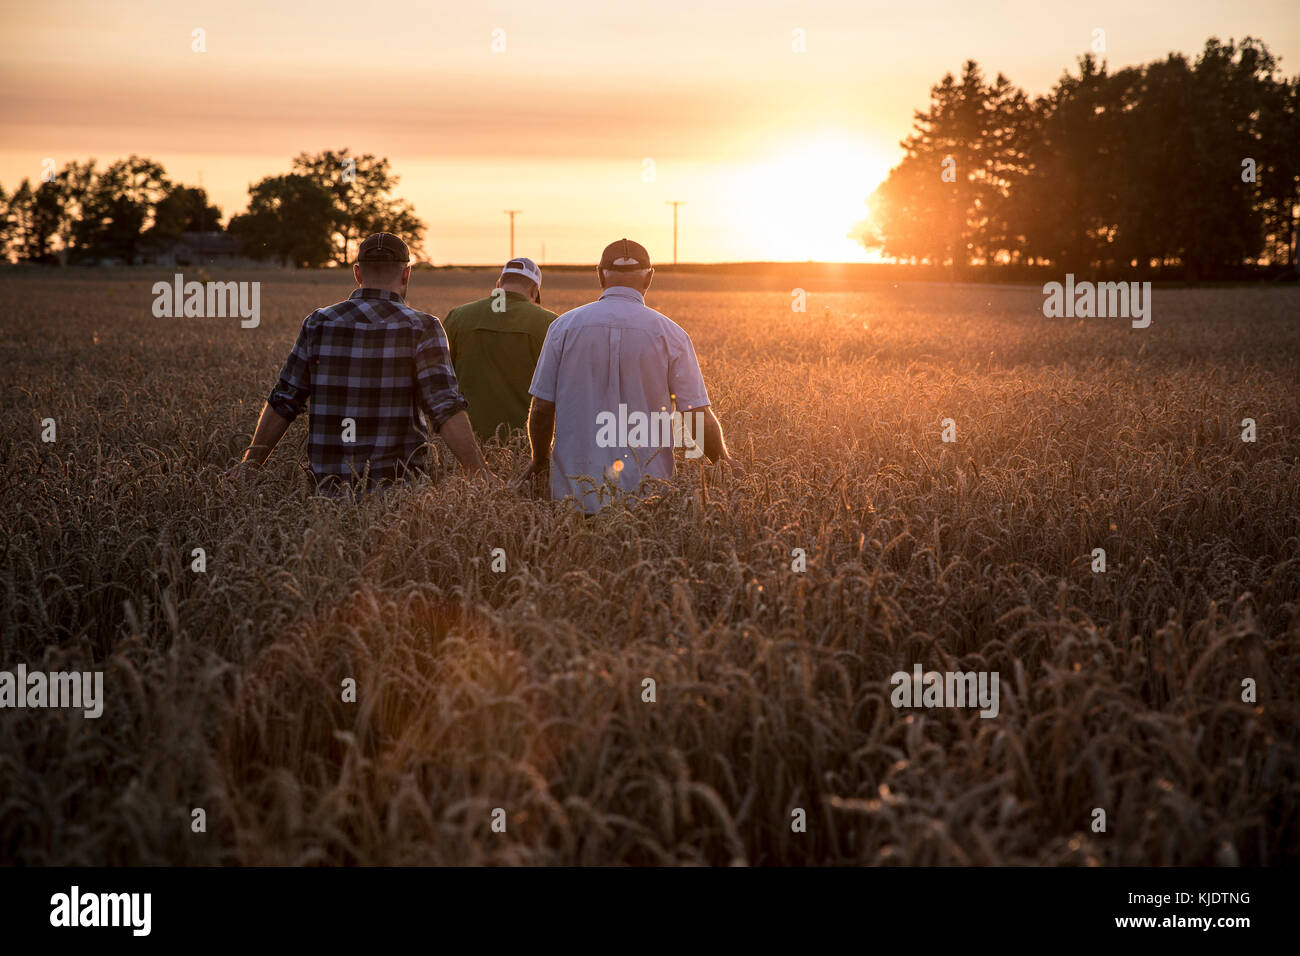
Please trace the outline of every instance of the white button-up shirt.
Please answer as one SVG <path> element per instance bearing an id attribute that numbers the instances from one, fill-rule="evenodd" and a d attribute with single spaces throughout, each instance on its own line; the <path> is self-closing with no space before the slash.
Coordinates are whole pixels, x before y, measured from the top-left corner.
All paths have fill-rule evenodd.
<path id="1" fill-rule="evenodd" d="M 555 437 L 550 466 L 550 486 L 553 499 L 575 496 L 583 510 L 591 514 L 620 493 L 637 492 L 643 478 L 669 478 L 674 474 L 673 431 L 680 445 L 681 427 L 669 429 L 667 422 L 675 404 L 677 410 L 700 409 L 710 404 L 691 338 L 678 324 L 644 304 L 643 294 L 626 286 L 606 287 L 600 299 L 563 314 L 550 326 L 531 382 L 530 395 L 555 404 Z M 701 446 L 687 453 L 700 455 L 704 436 L 694 421 L 686 422 L 686 434 Z"/>

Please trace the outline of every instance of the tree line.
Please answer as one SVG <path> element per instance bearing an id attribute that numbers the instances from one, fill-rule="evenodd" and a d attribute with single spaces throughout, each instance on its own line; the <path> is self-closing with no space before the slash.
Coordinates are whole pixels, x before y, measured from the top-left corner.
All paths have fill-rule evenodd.
<path id="1" fill-rule="evenodd" d="M 956 274 L 977 267 L 1050 265 L 1063 272 L 1122 271 L 1178 267 L 1190 278 L 1219 278 L 1251 264 L 1296 266 L 1295 236 L 1300 206 L 1300 75 L 1286 79 L 1265 44 L 1252 38 L 1226 44 L 1212 37 L 1194 61 L 1182 54 L 1112 73 L 1091 54 L 1079 58 L 1077 75 L 1065 72 L 1049 93 L 1032 100 L 1000 73 L 989 83 L 975 60 L 932 86 L 929 109 L 915 112 L 913 133 L 899 143 L 906 155 L 869 198 L 870 217 L 856 231 L 861 243 L 897 261 L 947 266 Z M 11 196 L 0 185 L 0 259 L 34 262 L 136 262 L 184 233 L 220 229 L 221 213 L 202 188 L 171 182 L 159 163 L 133 155 L 99 169 L 94 159 L 48 170 L 35 187 L 25 178 Z M 347 264 L 359 239 L 376 230 L 402 234 L 420 255 L 425 226 L 409 204 L 390 195 L 399 181 L 386 158 L 344 150 L 298 155 L 288 173 L 250 184 L 248 211 L 231 217 L 226 230 L 241 240 L 245 256 L 299 266 Z"/>
<path id="2" fill-rule="evenodd" d="M 205 189 L 172 181 L 158 162 L 134 155 L 100 168 L 94 159 L 68 162 L 60 169 L 47 168 L 36 185 L 25 178 L 11 195 L 0 184 L 0 259 L 19 262 L 77 264 L 110 261 L 129 263 L 143 262 L 187 233 L 222 231 L 222 209 L 210 203 Z M 421 256 L 425 226 L 408 203 L 390 195 L 399 181 L 387 159 L 369 154 L 355 155 L 346 149 L 297 156 L 286 174 L 266 177 L 250 186 L 247 212 L 232 216 L 223 231 L 240 238 L 245 257 L 305 267 L 350 263 L 359 241 L 372 232 L 390 231 L 404 236 L 415 253 Z"/>
<path id="3" fill-rule="evenodd" d="M 1091 54 L 1079 58 L 1077 76 L 1066 71 L 1050 92 L 1033 100 L 1001 74 L 988 83 L 976 62 L 968 60 L 958 78 L 949 73 L 931 89 L 929 109 L 915 112 L 914 132 L 900 143 L 906 155 L 869 198 L 869 218 L 859 228 L 857 239 L 894 260 L 947 266 L 956 274 L 977 267 L 1049 264 L 1063 272 L 1126 271 L 1176 267 L 1193 279 L 1228 275 L 1246 265 L 1295 266 L 1294 240 L 1300 197 L 1300 77 L 1280 77 L 1277 61 L 1263 43 L 1249 37 L 1238 44 L 1211 38 L 1194 62 L 1182 54 L 1112 73 Z"/>

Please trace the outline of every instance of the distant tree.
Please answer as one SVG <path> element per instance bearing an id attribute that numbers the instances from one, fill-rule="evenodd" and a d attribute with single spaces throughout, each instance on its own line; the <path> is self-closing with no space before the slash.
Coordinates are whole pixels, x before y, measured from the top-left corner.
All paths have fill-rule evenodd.
<path id="1" fill-rule="evenodd" d="M 59 191 L 55 182 L 42 182 L 35 190 L 25 178 L 9 201 L 7 210 L 11 225 L 13 251 L 19 261 L 43 263 L 56 261 L 54 242 L 61 216 Z"/>
<path id="2" fill-rule="evenodd" d="M 943 262 L 948 252 L 946 236 L 949 218 L 944 204 L 948 196 L 938 188 L 935 170 L 918 157 L 908 156 L 890 172 L 887 178 L 872 194 L 869 200 L 869 231 L 863 234 L 863 243 L 869 247 L 878 247 L 885 256 L 901 260 Z"/>
<path id="3" fill-rule="evenodd" d="M 1292 266 L 1296 264 L 1293 244 L 1297 225 L 1296 212 L 1300 206 L 1300 120 L 1300 74 L 1288 80 L 1278 77 L 1264 89 L 1257 125 L 1258 136 L 1256 162 L 1257 189 L 1265 256 L 1271 261 Z"/>
<path id="4" fill-rule="evenodd" d="M 246 253 L 256 258 L 277 258 L 282 266 L 293 265 L 307 267 L 321 266 L 330 261 L 333 250 L 331 240 L 335 219 L 335 208 L 332 196 L 313 180 L 303 175 L 289 174 L 264 179 L 250 187 L 249 207 L 246 213 L 232 217 L 228 230 L 242 239 Z"/>
<path id="5" fill-rule="evenodd" d="M 84 258 L 98 231 L 99 223 L 93 219 L 93 212 L 88 201 L 97 180 L 96 160 L 91 159 L 83 163 L 71 161 L 55 176 L 61 192 L 59 237 L 61 245 L 60 259 L 64 264 Z"/>
<path id="6" fill-rule="evenodd" d="M 9 197 L 2 184 L 0 184 L 0 262 L 8 262 L 9 245 L 12 238 L 13 222 L 9 201 Z"/>
<path id="7" fill-rule="evenodd" d="M 149 231 L 150 238 L 167 239 L 176 239 L 186 232 L 212 231 L 221 229 L 222 212 L 220 208 L 209 203 L 206 191 L 202 188 L 173 184 L 155 208 L 152 226 Z"/>
<path id="8" fill-rule="evenodd" d="M 1010 261 L 1022 260 L 1025 250 L 1024 224 L 1014 199 L 1028 174 L 1028 150 L 1033 140 L 1036 124 L 1033 107 L 1025 93 L 999 72 L 993 84 L 985 87 L 981 114 L 982 147 L 979 151 L 976 179 L 983 185 L 980 201 L 986 214 L 977 250 L 987 262 L 993 262 L 1003 255 Z"/>
<path id="9" fill-rule="evenodd" d="M 1267 161 L 1265 176 L 1277 154 L 1265 157 L 1259 125 L 1261 110 L 1273 96 L 1277 61 L 1260 42 L 1248 38 L 1238 45 L 1209 39 L 1195 65 L 1194 108 L 1188 113 L 1189 139 L 1195 149 L 1182 168 L 1184 189 L 1168 191 L 1182 221 L 1190 226 L 1178 251 L 1185 268 L 1193 276 L 1217 274 L 1227 268 L 1261 256 L 1264 244 L 1263 201 L 1258 183 L 1242 182 L 1242 158 L 1249 157 Z M 1295 152 L 1297 142 L 1292 140 L 1289 151 Z"/>
<path id="10" fill-rule="evenodd" d="M 1181 53 L 1112 74 L 1090 54 L 1079 59 L 1077 76 L 1067 73 L 1032 105 L 1000 75 L 992 85 L 983 83 L 977 65 L 968 61 L 959 81 L 950 74 L 931 90 L 930 109 L 915 114 L 915 132 L 900 144 L 907 154 L 871 196 L 871 219 L 858 230 L 859 241 L 892 257 L 937 262 L 1049 261 L 1066 272 L 1180 264 L 1192 278 L 1226 274 L 1244 262 L 1267 261 L 1293 263 L 1300 190 L 1300 76 L 1288 80 L 1278 74 L 1277 61 L 1262 42 L 1249 37 L 1238 43 L 1209 39 L 1194 63 Z"/>
<path id="11" fill-rule="evenodd" d="M 1126 156 L 1129 176 L 1136 174 L 1135 148 L 1122 141 L 1117 123 L 1124 106 L 1113 98 L 1118 87 L 1110 82 L 1106 69 L 1089 54 L 1078 59 L 1079 76 L 1063 75 L 1051 91 L 1034 102 L 1035 127 L 1027 149 L 1027 174 L 1013 199 L 1026 240 L 1026 252 L 1030 259 L 1048 259 L 1065 270 L 1082 271 L 1106 256 L 1107 248 L 1115 237 L 1116 197 L 1116 163 Z"/>
<path id="12" fill-rule="evenodd" d="M 85 225 L 79 230 L 74 226 L 78 249 L 86 255 L 97 258 L 116 258 L 128 263 L 136 258 L 144 229 L 150 224 L 157 206 L 172 187 L 161 165 L 151 160 L 133 155 L 127 159 L 115 161 L 96 177 L 84 196 L 81 220 Z"/>
<path id="13" fill-rule="evenodd" d="M 59 222 L 58 192 L 53 183 L 44 182 L 34 189 L 26 177 L 3 205 L 3 214 L 5 239 L 0 248 L 0 255 L 7 259 L 10 253 L 20 262 L 51 262 L 55 259 L 54 240 Z"/>
<path id="14" fill-rule="evenodd" d="M 24 178 L 10 198 L 7 207 L 7 214 L 9 222 L 10 246 L 15 257 L 19 261 L 25 260 L 29 251 L 32 222 L 32 205 L 34 197 L 29 180 Z"/>
<path id="15" fill-rule="evenodd" d="M 1180 263 L 1189 277 L 1210 277 L 1268 254 L 1268 231 L 1283 231 L 1290 220 L 1288 197 L 1295 197 L 1295 135 L 1286 118 L 1287 83 L 1276 76 L 1277 62 L 1261 42 L 1248 38 L 1236 45 L 1210 38 L 1194 63 L 1180 53 L 1109 77 L 1092 78 L 1085 68 L 1079 80 L 1064 79 L 1051 98 L 1055 103 L 1072 95 L 1081 108 L 1050 147 L 1056 158 L 1044 160 L 1044 167 L 1066 165 L 1078 170 L 1087 186 L 1083 211 L 1059 209 L 1053 228 L 1058 235 L 1085 227 L 1070 248 L 1086 247 L 1090 261 L 1118 266 Z M 1244 161 L 1253 160 L 1255 181 L 1248 181 Z M 1048 129 L 1062 112 L 1046 119 Z M 1065 254 L 1066 265 L 1079 264 Z"/>
<path id="16" fill-rule="evenodd" d="M 975 259 L 991 261 L 999 256 L 1018 256 L 1023 244 L 1008 197 L 1025 174 L 1024 155 L 1033 117 L 1027 97 L 1000 73 L 992 84 L 987 84 L 976 62 L 965 63 L 960 80 L 948 73 L 932 90 L 929 110 L 915 112 L 914 133 L 900 143 L 907 155 L 870 198 L 872 228 L 886 255 L 897 258 L 920 259 L 962 267 Z"/>
<path id="17" fill-rule="evenodd" d="M 347 147 L 339 151 L 329 150 L 314 155 L 302 153 L 293 162 L 293 172 L 311 179 L 331 196 L 333 208 L 332 260 L 341 265 L 350 263 L 357 245 L 370 233 L 385 231 L 401 236 L 416 255 L 422 255 L 425 226 L 408 202 L 389 196 L 401 179 L 391 172 L 389 160 L 371 154 L 353 155 Z"/>

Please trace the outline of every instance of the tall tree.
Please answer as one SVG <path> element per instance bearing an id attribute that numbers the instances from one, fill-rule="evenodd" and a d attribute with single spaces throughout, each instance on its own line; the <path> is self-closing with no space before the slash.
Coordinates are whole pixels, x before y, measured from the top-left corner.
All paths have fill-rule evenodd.
<path id="1" fill-rule="evenodd" d="M 24 178 L 10 198 L 7 209 L 10 232 L 10 245 L 17 260 L 22 261 L 28 258 L 31 245 L 33 192 L 29 180 Z"/>
<path id="2" fill-rule="evenodd" d="M 1273 76 L 1270 82 L 1259 84 L 1258 114 L 1256 119 L 1254 152 L 1247 157 L 1256 161 L 1256 182 L 1253 186 L 1260 215 L 1263 255 L 1272 262 L 1292 266 L 1296 265 L 1294 244 L 1297 224 L 1296 215 L 1300 207 L 1300 119 L 1300 74 L 1288 80 L 1280 76 Z"/>
<path id="3" fill-rule="evenodd" d="M 1014 199 L 1025 231 L 1028 255 L 1034 259 L 1049 259 L 1065 270 L 1080 272 L 1107 255 L 1108 247 L 1115 237 L 1115 158 L 1122 150 L 1114 120 L 1123 108 L 1111 98 L 1114 91 L 1106 70 L 1091 54 L 1079 58 L 1079 76 L 1063 75 L 1051 92 L 1035 101 L 1035 131 L 1027 151 L 1028 173 Z"/>
<path id="4" fill-rule="evenodd" d="M 1025 174 L 1025 152 L 1033 115 L 1026 96 L 1000 74 L 988 85 L 975 61 L 966 61 L 959 80 L 949 73 L 932 89 L 929 110 L 915 112 L 913 133 L 900 143 L 906 155 L 870 199 L 872 221 L 886 255 L 963 266 L 974 260 L 991 261 L 998 257 L 1018 255 L 1023 244 L 1008 197 Z"/>
<path id="5" fill-rule="evenodd" d="M 207 193 L 203 188 L 173 184 L 155 208 L 153 222 L 149 234 L 151 238 L 164 239 L 178 239 L 183 233 L 220 230 L 222 210 L 209 202 Z"/>
<path id="6" fill-rule="evenodd" d="M 61 195 L 61 219 L 58 232 L 61 246 L 59 255 L 62 263 L 76 262 L 84 258 L 97 233 L 99 224 L 93 220 L 89 205 L 89 199 L 97 179 L 96 162 L 93 158 L 83 163 L 74 160 L 67 163 L 56 177 Z"/>
<path id="7" fill-rule="evenodd" d="M 24 178 L 14 193 L 3 206 L 5 242 L 0 245 L 0 257 L 7 258 L 9 249 L 18 261 L 35 262 L 52 262 L 55 257 L 54 241 L 59 223 L 59 192 L 52 182 L 43 182 L 34 189 L 28 179 Z"/>
<path id="8" fill-rule="evenodd" d="M 1227 275 L 1241 264 L 1257 261 L 1291 262 L 1300 192 L 1300 76 L 1290 81 L 1278 76 L 1276 60 L 1262 43 L 1249 37 L 1239 43 L 1209 39 L 1194 63 L 1181 53 L 1112 74 L 1090 54 L 1079 59 L 1077 76 L 1068 72 L 1031 106 L 1003 77 L 985 85 L 974 63 L 967 63 L 959 81 L 948 74 L 931 92 L 930 110 L 916 113 L 915 133 L 901 143 L 907 155 L 872 196 L 871 226 L 862 241 L 881 245 L 887 255 L 940 262 L 1049 261 L 1064 271 L 1145 269 L 1149 264 L 1180 264 L 1189 276 Z M 956 175 L 949 184 L 934 173 L 945 162 Z"/>
<path id="9" fill-rule="evenodd" d="M 1263 248 L 1263 217 L 1258 184 L 1242 182 L 1242 159 L 1262 153 L 1258 124 L 1261 109 L 1272 92 L 1277 62 L 1262 44 L 1248 38 L 1239 45 L 1209 39 L 1195 65 L 1196 108 L 1189 113 L 1190 139 L 1195 151 L 1181 169 L 1186 189 L 1170 191 L 1180 207 L 1183 221 L 1192 224 L 1179 251 L 1185 267 L 1191 275 L 1211 275 L 1259 255 Z"/>
<path id="10" fill-rule="evenodd" d="M 1 184 L 0 186 L 0 262 L 7 262 L 9 246 L 13 232 L 13 222 L 9 196 Z"/>
<path id="11" fill-rule="evenodd" d="M 402 237 L 416 254 L 422 254 L 425 226 L 406 201 L 393 198 L 390 194 L 401 179 L 391 171 L 388 159 L 370 154 L 353 155 L 347 147 L 339 151 L 329 150 L 314 155 L 302 153 L 293 162 L 292 171 L 313 181 L 331 196 L 333 211 L 333 260 L 342 266 L 351 262 L 355 247 L 369 234 L 382 231 L 392 232 Z"/>
<path id="12" fill-rule="evenodd" d="M 14 218 L 19 258 L 28 262 L 47 263 L 55 261 L 56 256 L 54 242 L 61 218 L 61 196 L 55 181 L 43 181 L 35 190 L 25 178 L 10 203 Z"/>
<path id="13" fill-rule="evenodd" d="M 256 258 L 274 257 L 284 266 L 293 265 L 307 267 L 321 266 L 330 261 L 333 250 L 331 240 L 335 219 L 335 209 L 332 196 L 313 180 L 303 175 L 290 174 L 264 179 L 250 187 L 249 207 L 246 213 L 232 217 L 228 231 L 240 237 L 248 254 Z"/>
<path id="14" fill-rule="evenodd" d="M 83 217 L 86 227 L 77 244 L 87 255 L 99 258 L 116 258 L 128 263 L 136 258 L 144 229 L 150 224 L 157 205 L 168 192 L 170 184 L 161 165 L 145 158 L 133 155 L 126 159 L 115 161 L 96 177 L 83 202 Z"/>

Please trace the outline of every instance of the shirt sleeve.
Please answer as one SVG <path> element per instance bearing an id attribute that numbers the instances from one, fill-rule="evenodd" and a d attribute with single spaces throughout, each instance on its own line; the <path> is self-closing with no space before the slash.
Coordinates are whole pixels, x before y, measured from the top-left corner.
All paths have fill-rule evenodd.
<path id="1" fill-rule="evenodd" d="M 277 382 L 267 400 L 267 404 L 283 418 L 292 421 L 305 410 L 311 393 L 311 369 L 315 351 L 315 327 L 312 321 L 315 312 L 304 320 L 297 339 L 281 371 Z"/>
<path id="2" fill-rule="evenodd" d="M 699 366 L 698 358 L 688 333 L 683 332 L 669 339 L 669 369 L 668 384 L 678 410 L 689 410 L 711 405 Z"/>
<path id="3" fill-rule="evenodd" d="M 548 329 L 537 361 L 529 391 L 531 395 L 543 401 L 555 403 L 559 364 L 562 351 L 563 334 L 558 328 L 558 323 L 552 323 Z"/>
<path id="4" fill-rule="evenodd" d="M 450 356 L 446 335 L 441 323 L 434 317 L 429 317 L 417 327 L 418 340 L 415 355 L 416 384 L 420 403 L 434 432 L 439 430 L 453 415 L 468 408 L 468 403 L 460 391 Z"/>

